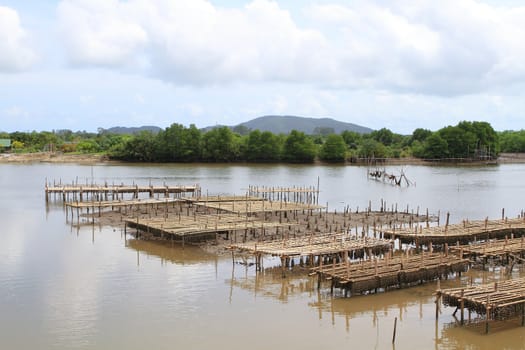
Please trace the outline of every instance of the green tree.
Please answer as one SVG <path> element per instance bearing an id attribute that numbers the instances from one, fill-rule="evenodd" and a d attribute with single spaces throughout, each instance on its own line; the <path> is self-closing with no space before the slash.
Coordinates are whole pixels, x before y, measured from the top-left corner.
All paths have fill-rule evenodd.
<path id="1" fill-rule="evenodd" d="M 158 157 L 156 156 L 157 144 L 155 136 L 149 131 L 143 131 L 133 136 L 129 135 L 125 136 L 122 143 L 114 146 L 111 150 L 110 155 L 113 158 L 131 161 L 148 162 L 158 161 Z"/>
<path id="2" fill-rule="evenodd" d="M 287 137 L 284 145 L 283 156 L 284 159 L 290 162 L 311 162 L 315 159 L 316 153 L 316 149 L 313 141 L 309 138 L 302 132 L 293 129 Z"/>
<path id="3" fill-rule="evenodd" d="M 512 153 L 521 152 L 525 152 L 525 130 L 521 130 L 519 131 L 504 131 L 499 134 L 500 146 L 502 152 Z"/>
<path id="4" fill-rule="evenodd" d="M 361 144 L 358 150 L 359 157 L 366 158 L 383 158 L 387 157 L 387 148 L 381 143 L 371 138 L 365 138 Z"/>
<path id="5" fill-rule="evenodd" d="M 394 141 L 395 138 L 394 133 L 390 130 L 386 128 L 382 128 L 382 129 L 371 132 L 370 137 L 378 142 L 382 143 L 383 145 L 387 146 L 391 145 Z"/>
<path id="6" fill-rule="evenodd" d="M 423 149 L 422 154 L 423 158 L 432 159 L 437 159 L 444 158 L 448 156 L 448 144 L 446 140 L 441 137 L 439 133 L 434 133 L 428 137 L 427 137 L 423 145 Z"/>
<path id="7" fill-rule="evenodd" d="M 239 153 L 240 140 L 236 138 L 232 131 L 227 127 L 219 127 L 209 131 L 203 135 L 202 146 L 202 156 L 205 161 L 216 162 L 230 162 L 238 159 Z"/>
<path id="8" fill-rule="evenodd" d="M 353 131 L 346 130 L 341 133 L 341 135 L 349 149 L 357 149 L 360 144 L 362 141 L 362 135 L 358 133 Z"/>
<path id="9" fill-rule="evenodd" d="M 322 145 L 319 156 L 321 160 L 332 162 L 343 162 L 346 158 L 346 149 L 347 149 L 345 141 L 341 135 L 332 134 L 327 137 L 326 142 Z"/>
<path id="10" fill-rule="evenodd" d="M 78 143 L 76 149 L 78 152 L 85 153 L 95 153 L 100 151 L 100 147 L 97 142 L 93 139 L 88 139 L 82 141 Z"/>
<path id="11" fill-rule="evenodd" d="M 418 128 L 414 130 L 410 138 L 409 144 L 410 143 L 411 144 L 416 141 L 423 142 L 431 135 L 432 135 L 432 131 L 428 130 L 429 129 Z"/>
<path id="12" fill-rule="evenodd" d="M 281 148 L 278 137 L 269 131 L 261 132 L 259 130 L 255 130 L 250 132 L 247 138 L 246 144 L 245 159 L 249 161 L 261 161 L 266 162 L 279 161 L 281 154 Z"/>

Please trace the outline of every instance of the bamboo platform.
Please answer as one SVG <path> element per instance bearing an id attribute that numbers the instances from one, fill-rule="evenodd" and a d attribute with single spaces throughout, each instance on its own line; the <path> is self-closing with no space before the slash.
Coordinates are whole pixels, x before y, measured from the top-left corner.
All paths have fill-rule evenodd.
<path id="1" fill-rule="evenodd" d="M 240 202 L 263 201 L 264 199 L 259 197 L 243 195 L 218 195 L 214 196 L 205 196 L 193 197 L 183 198 L 189 202 L 213 203 L 218 202 Z"/>
<path id="2" fill-rule="evenodd" d="M 442 253 L 421 253 L 413 256 L 401 256 L 392 258 L 374 259 L 353 263 L 346 259 L 341 263 L 334 263 L 313 268 L 311 272 L 318 275 L 318 285 L 320 286 L 322 279 L 331 280 L 332 284 L 331 291 L 335 287 L 343 289 L 346 297 L 350 293 L 355 294 L 393 287 L 401 287 L 424 282 L 447 276 L 451 273 L 460 273 L 466 271 L 469 260 L 460 258 L 454 255 L 446 255 Z"/>
<path id="3" fill-rule="evenodd" d="M 280 212 L 302 210 L 318 210 L 324 208 L 318 205 L 279 201 L 278 202 L 258 199 L 256 200 L 234 201 L 220 201 L 216 202 L 202 201 L 196 202 L 195 205 L 215 210 L 238 214 L 238 215 L 245 214 L 251 214 L 271 212 Z"/>
<path id="4" fill-rule="evenodd" d="M 383 231 L 384 237 L 394 239 L 398 238 L 402 243 L 431 244 L 445 244 L 443 243 L 454 244 L 457 242 L 466 243 L 482 239 L 487 239 L 502 238 L 513 235 L 516 236 L 525 234 L 525 218 L 518 218 L 516 219 L 490 220 L 469 221 L 465 220 L 459 224 L 440 226 L 427 227 L 417 226 L 413 229 L 387 229 Z"/>
<path id="5" fill-rule="evenodd" d="M 289 223 L 283 224 L 275 222 L 266 222 L 243 216 L 228 214 L 220 215 L 208 215 L 182 216 L 167 218 L 139 219 L 133 219 L 125 220 L 126 227 L 135 228 L 138 230 L 165 238 L 172 239 L 183 239 L 187 237 L 209 236 L 213 234 L 224 233 L 232 233 L 237 231 L 260 230 L 264 231 L 266 229 L 272 228 L 289 227 L 294 225 Z"/>
<path id="6" fill-rule="evenodd" d="M 454 316 L 459 309 L 462 326 L 465 322 L 464 317 L 464 311 L 465 307 L 469 312 L 475 311 L 478 315 L 485 315 L 485 332 L 489 332 L 489 325 L 490 321 L 499 320 L 504 320 L 521 316 L 521 326 L 525 325 L 525 278 L 519 278 L 487 284 L 465 287 L 445 289 L 436 291 L 436 320 L 439 313 L 439 305 L 440 299 L 445 306 L 455 306 Z"/>
<path id="7" fill-rule="evenodd" d="M 484 263 L 487 258 L 496 258 L 501 259 L 506 258 L 507 260 L 511 257 L 513 261 L 517 259 L 522 261 L 525 254 L 525 237 L 521 236 L 520 238 L 516 238 L 497 240 L 493 240 L 463 245 L 450 246 L 450 250 L 467 257 L 474 261 L 480 259 L 484 259 Z"/>
<path id="8" fill-rule="evenodd" d="M 247 193 L 251 196 L 261 197 L 268 200 L 272 200 L 291 202 L 297 203 L 318 204 L 319 196 L 319 179 L 318 177 L 317 189 L 312 186 L 308 187 L 299 187 L 295 186 L 291 187 L 273 187 L 265 186 L 249 185 Z"/>
<path id="9" fill-rule="evenodd" d="M 113 199 L 123 198 L 123 194 L 130 194 L 137 199 L 140 193 L 148 193 L 151 199 L 156 194 L 161 194 L 168 198 L 171 194 L 180 195 L 186 193 L 190 193 L 195 196 L 200 195 L 201 187 L 197 185 L 187 186 L 183 186 L 179 185 L 173 186 L 166 185 L 162 186 L 156 186 L 150 185 L 146 186 L 140 185 L 110 185 L 106 184 L 102 185 L 95 184 L 77 185 L 59 185 L 49 186 L 46 182 L 45 189 L 45 193 L 46 201 L 49 201 L 50 195 L 54 195 L 63 200 L 64 202 L 77 199 L 82 202 L 84 199 L 93 198 L 97 200 L 106 200 L 110 197 Z"/>
<path id="10" fill-rule="evenodd" d="M 163 205 L 172 204 L 180 201 L 179 199 L 173 198 L 151 198 L 149 199 L 123 200 L 96 201 L 84 201 L 82 202 L 78 201 L 65 203 L 66 207 L 74 209 L 99 208 L 129 207 L 136 206 L 136 207 L 148 205 Z"/>
<path id="11" fill-rule="evenodd" d="M 361 252 L 365 251 L 388 252 L 392 247 L 392 241 L 388 240 L 372 238 L 371 237 L 359 238 L 342 233 L 335 233 L 331 234 L 314 235 L 267 242 L 256 242 L 230 245 L 230 249 L 257 254 L 262 254 L 285 257 L 300 256 L 320 256 L 334 254 L 340 254 L 344 252 Z"/>

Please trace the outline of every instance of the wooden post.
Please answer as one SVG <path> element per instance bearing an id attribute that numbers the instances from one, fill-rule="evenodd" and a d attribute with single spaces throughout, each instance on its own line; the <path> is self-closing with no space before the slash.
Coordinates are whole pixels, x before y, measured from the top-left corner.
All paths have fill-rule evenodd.
<path id="1" fill-rule="evenodd" d="M 392 340 L 392 344 L 395 344 L 396 333 L 397 323 L 397 318 L 396 316 L 394 322 L 393 335 Z"/>
<path id="2" fill-rule="evenodd" d="M 460 316 L 460 322 L 462 326 L 464 323 L 464 289 L 461 289 L 461 293 L 460 308 L 461 313 Z"/>
<path id="3" fill-rule="evenodd" d="M 486 310 L 485 327 L 485 332 L 486 334 L 489 332 L 489 328 L 490 310 L 490 295 L 487 295 Z"/>

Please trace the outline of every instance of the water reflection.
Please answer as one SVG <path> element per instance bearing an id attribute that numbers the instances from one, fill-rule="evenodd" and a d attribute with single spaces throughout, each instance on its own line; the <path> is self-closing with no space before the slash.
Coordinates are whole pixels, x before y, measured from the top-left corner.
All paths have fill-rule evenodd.
<path id="1" fill-rule="evenodd" d="M 195 246 L 187 245 L 183 247 L 178 243 L 158 241 L 137 240 L 137 239 L 132 238 L 126 240 L 126 247 L 137 252 L 146 257 L 155 257 L 160 259 L 161 264 L 171 263 L 180 265 L 193 264 L 201 264 L 204 262 L 213 262 L 217 263 L 218 259 L 216 255 L 207 253 L 200 248 Z"/>

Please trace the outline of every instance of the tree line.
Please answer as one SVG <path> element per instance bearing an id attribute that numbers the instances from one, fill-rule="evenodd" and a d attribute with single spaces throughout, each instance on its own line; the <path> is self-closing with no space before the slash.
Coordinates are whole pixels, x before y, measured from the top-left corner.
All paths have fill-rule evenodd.
<path id="1" fill-rule="evenodd" d="M 489 123 L 476 121 L 463 121 L 454 126 L 447 126 L 436 131 L 419 128 L 414 130 L 411 135 L 402 135 L 385 128 L 364 135 L 349 130 L 336 135 L 330 128 L 317 128 L 311 136 L 295 130 L 287 134 L 274 134 L 268 131 L 250 130 L 242 128 L 217 127 L 207 131 L 199 129 L 193 124 L 188 127 L 175 123 L 157 133 L 145 131 L 132 135 L 114 134 L 100 128 L 96 134 L 83 131 L 60 130 L 54 131 L 0 133 L 0 138 L 11 138 L 13 152 L 57 151 L 83 153 L 104 153 L 112 159 L 139 162 L 294 162 L 305 163 L 312 162 L 316 159 L 327 162 L 357 161 L 367 159 L 414 157 L 424 159 L 491 159 L 497 157 L 500 152 L 525 152 L 525 130 L 496 132 Z"/>

